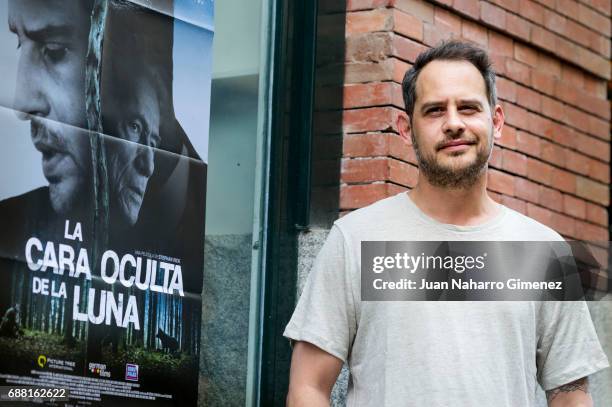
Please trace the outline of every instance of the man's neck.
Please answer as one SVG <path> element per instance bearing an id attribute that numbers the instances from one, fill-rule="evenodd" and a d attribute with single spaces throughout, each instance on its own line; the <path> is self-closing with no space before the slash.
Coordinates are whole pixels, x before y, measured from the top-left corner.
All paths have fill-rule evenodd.
<path id="1" fill-rule="evenodd" d="M 419 209 L 430 217 L 441 223 L 451 224 L 463 226 L 471 226 L 485 223 L 497 216 L 501 208 L 488 195 L 486 189 L 486 171 L 475 184 L 467 188 L 452 189 L 434 186 L 420 173 L 418 183 L 409 194 L 410 198 Z"/>

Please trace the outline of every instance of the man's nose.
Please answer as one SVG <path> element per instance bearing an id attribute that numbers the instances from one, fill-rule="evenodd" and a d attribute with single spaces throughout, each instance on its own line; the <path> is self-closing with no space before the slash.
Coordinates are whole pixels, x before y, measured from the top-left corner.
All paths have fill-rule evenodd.
<path id="1" fill-rule="evenodd" d="M 462 134 L 465 130 L 465 124 L 462 119 L 457 110 L 453 108 L 447 110 L 445 117 L 445 121 L 443 125 L 443 131 L 445 135 L 452 136 L 457 136 Z"/>
<path id="2" fill-rule="evenodd" d="M 138 150 L 139 148 L 136 164 L 138 170 L 143 176 L 150 177 L 154 170 L 154 150 L 151 146 L 139 145 Z"/>
<path id="3" fill-rule="evenodd" d="M 23 49 L 18 64 L 15 93 L 13 104 L 13 108 L 18 118 L 22 120 L 29 120 L 31 116 L 47 117 L 50 111 L 50 107 L 45 94 L 44 89 L 46 84 L 45 79 L 41 74 L 37 68 L 37 62 L 31 55 L 31 50 Z"/>

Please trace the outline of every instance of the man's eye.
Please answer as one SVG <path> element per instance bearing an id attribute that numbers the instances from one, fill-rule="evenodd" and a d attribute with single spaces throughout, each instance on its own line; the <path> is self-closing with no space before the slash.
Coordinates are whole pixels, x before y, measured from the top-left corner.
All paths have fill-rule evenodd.
<path id="1" fill-rule="evenodd" d="M 129 130 L 131 136 L 133 136 L 135 140 L 140 140 L 140 138 L 142 134 L 142 128 L 141 124 L 137 121 L 132 121 L 128 123 L 128 132 Z"/>
<path id="2" fill-rule="evenodd" d="M 431 108 L 426 111 L 427 114 L 436 114 L 441 112 L 444 110 L 440 107 L 433 107 L 435 108 Z"/>
<path id="3" fill-rule="evenodd" d="M 477 111 L 477 108 L 474 106 L 463 106 L 458 110 L 461 110 L 463 112 L 472 113 Z"/>
<path id="4" fill-rule="evenodd" d="M 65 45 L 61 44 L 53 43 L 48 43 L 43 45 L 42 50 L 43 55 L 45 59 L 53 63 L 57 63 L 62 61 L 65 57 L 68 51 L 68 49 Z"/>

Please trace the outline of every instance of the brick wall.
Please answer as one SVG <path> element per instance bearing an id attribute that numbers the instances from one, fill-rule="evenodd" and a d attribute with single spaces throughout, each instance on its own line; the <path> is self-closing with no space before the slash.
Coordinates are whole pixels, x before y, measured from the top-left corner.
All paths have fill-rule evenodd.
<path id="1" fill-rule="evenodd" d="M 502 138 L 494 149 L 489 171 L 489 192 L 494 199 L 555 229 L 566 237 L 589 240 L 608 240 L 608 207 L 610 203 L 610 104 L 607 98 L 607 84 L 610 78 L 610 29 L 611 2 L 607 0 L 443 0 L 348 0 L 345 21 L 346 44 L 342 130 L 343 135 L 340 196 L 341 214 L 415 186 L 418 171 L 412 146 L 405 144 L 396 133 L 395 120 L 403 107 L 400 84 L 404 73 L 420 52 L 444 39 L 453 37 L 473 41 L 489 50 L 498 76 L 498 94 L 506 114 L 506 125 Z"/>

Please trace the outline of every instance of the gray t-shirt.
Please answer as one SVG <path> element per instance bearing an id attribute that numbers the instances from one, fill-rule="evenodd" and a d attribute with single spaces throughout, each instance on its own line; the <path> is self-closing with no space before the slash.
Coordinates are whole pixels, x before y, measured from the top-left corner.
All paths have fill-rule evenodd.
<path id="1" fill-rule="evenodd" d="M 557 241 L 563 239 L 555 231 L 502 205 L 500 214 L 487 223 L 476 226 L 459 226 L 439 223 L 422 212 L 404 192 L 347 215 L 335 222 L 309 276 L 295 311 L 283 334 L 286 338 L 310 342 L 348 364 L 350 372 L 347 406 L 470 406 L 535 406 L 540 384 L 547 391 L 610 366 L 596 335 L 586 303 L 577 302 L 361 302 L 360 297 L 360 243 L 365 240 L 402 241 Z"/>

